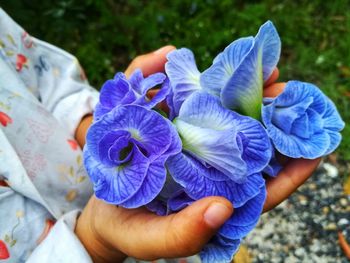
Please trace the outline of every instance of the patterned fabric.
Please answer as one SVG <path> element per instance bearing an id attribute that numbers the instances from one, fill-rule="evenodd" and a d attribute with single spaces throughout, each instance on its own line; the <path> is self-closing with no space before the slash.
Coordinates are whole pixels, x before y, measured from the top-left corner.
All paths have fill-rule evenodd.
<path id="1" fill-rule="evenodd" d="M 91 185 L 82 163 L 82 152 L 74 138 L 74 132 L 82 117 L 92 111 L 98 100 L 98 92 L 89 86 L 84 73 L 76 58 L 64 51 L 30 36 L 0 8 L 0 262 L 76 262 L 87 263 L 92 261 L 87 252 L 74 233 L 77 216 L 93 193 Z M 187 262 L 200 263 L 199 257 L 195 256 L 186 259 L 170 260 L 160 260 L 156 262 Z M 145 262 L 129 258 L 124 262 Z"/>
<path id="2" fill-rule="evenodd" d="M 29 259 L 33 262 L 47 262 L 49 257 L 51 262 L 92 262 L 82 245 L 73 233 L 77 211 L 82 209 L 92 194 L 92 188 L 82 164 L 82 153 L 73 137 L 76 126 L 84 115 L 91 113 L 98 98 L 98 93 L 88 85 L 83 72 L 76 59 L 64 51 L 31 37 L 0 9 L 0 182 L 0 253 L 0 260 L 7 262 L 23 262 Z M 64 259 L 58 257 L 64 255 Z"/>

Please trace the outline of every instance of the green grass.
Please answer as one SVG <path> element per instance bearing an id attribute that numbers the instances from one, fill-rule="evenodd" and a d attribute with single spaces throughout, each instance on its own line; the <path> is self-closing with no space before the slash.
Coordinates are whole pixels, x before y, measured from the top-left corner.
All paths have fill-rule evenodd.
<path id="1" fill-rule="evenodd" d="M 213 57 L 234 39 L 244 36 L 255 35 L 259 26 L 267 20 L 272 20 L 279 31 L 282 41 L 282 56 L 279 64 L 281 81 L 295 79 L 316 83 L 335 102 L 345 122 L 349 124 L 350 116 L 349 103 L 350 95 L 350 1 L 345 0 L 329 1 L 318 0 L 312 1 L 269 1 L 198 0 L 194 1 L 183 0 L 163 1 L 109 1 L 91 0 L 83 1 L 65 0 L 58 1 L 16 0 L 8 1 L 0 0 L 0 5 L 17 21 L 33 35 L 63 48 L 76 55 L 85 69 L 91 84 L 99 88 L 105 80 L 112 77 L 116 71 L 123 71 L 134 56 L 154 50 L 163 45 L 171 43 L 179 47 L 188 47 L 195 52 L 200 69 L 205 69 L 211 62 Z M 343 141 L 338 151 L 341 160 L 350 162 L 350 127 L 346 127 L 343 133 Z"/>

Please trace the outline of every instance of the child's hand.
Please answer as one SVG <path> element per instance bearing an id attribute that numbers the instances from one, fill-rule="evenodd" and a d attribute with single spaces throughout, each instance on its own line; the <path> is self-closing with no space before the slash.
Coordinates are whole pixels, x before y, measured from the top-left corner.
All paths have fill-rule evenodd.
<path id="1" fill-rule="evenodd" d="M 121 262 L 127 256 L 148 260 L 160 258 L 182 257 L 192 255 L 200 251 L 205 244 L 221 225 L 231 216 L 233 209 L 229 201 L 221 197 L 208 197 L 198 201 L 178 213 L 162 217 L 156 215 L 143 208 L 134 209 L 130 210 L 107 204 L 93 196 L 83 211 L 77 222 L 76 233 L 92 257 L 95 262 Z M 264 211 L 268 211 L 284 200 L 302 184 L 312 173 L 316 168 L 320 160 L 290 159 L 278 176 L 268 180 L 267 185 L 268 196 L 265 204 Z M 137 67 L 141 69 L 146 76 L 156 72 L 163 71 L 166 60 L 166 54 L 175 48 L 171 46 L 166 46 L 158 51 L 137 57 L 130 65 L 125 73 L 128 77 Z M 276 96 L 283 90 L 284 84 L 274 84 L 278 76 L 277 68 L 265 85 L 264 96 Z M 86 128 L 81 133 L 85 134 Z"/>
<path id="2" fill-rule="evenodd" d="M 223 223 L 231 216 L 233 209 L 232 204 L 223 197 L 210 197 L 200 200 L 178 213 L 163 217 L 155 215 L 144 208 L 132 209 L 127 209 L 106 203 L 92 196 L 78 220 L 75 231 L 77 235 L 95 262 L 122 262 L 126 256 L 130 256 L 147 260 L 162 258 L 183 257 L 193 255 L 200 251 Z M 137 57 L 124 73 L 129 76 L 136 68 L 140 68 L 146 76 L 156 72 L 164 71 L 164 67 L 166 60 L 166 54 L 176 48 L 172 46 L 166 46 L 158 51 Z M 90 121 L 89 118 L 81 127 L 79 134 L 80 138 L 84 138 L 88 125 L 84 125 Z M 78 140 L 82 146 L 84 141 Z"/>

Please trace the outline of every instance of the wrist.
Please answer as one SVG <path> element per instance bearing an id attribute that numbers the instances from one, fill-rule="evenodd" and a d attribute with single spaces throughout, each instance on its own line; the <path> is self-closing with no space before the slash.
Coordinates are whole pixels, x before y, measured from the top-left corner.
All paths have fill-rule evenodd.
<path id="1" fill-rule="evenodd" d="M 91 221 L 92 215 L 91 210 L 87 206 L 79 217 L 78 217 L 75 229 L 75 233 L 95 263 L 123 262 L 127 256 L 123 253 L 118 250 L 107 243 L 103 238 L 96 230 Z"/>
<path id="2" fill-rule="evenodd" d="M 93 119 L 93 116 L 90 114 L 83 117 L 78 126 L 75 133 L 75 138 L 81 148 L 83 148 L 85 141 L 86 134 L 88 129 L 92 123 Z"/>

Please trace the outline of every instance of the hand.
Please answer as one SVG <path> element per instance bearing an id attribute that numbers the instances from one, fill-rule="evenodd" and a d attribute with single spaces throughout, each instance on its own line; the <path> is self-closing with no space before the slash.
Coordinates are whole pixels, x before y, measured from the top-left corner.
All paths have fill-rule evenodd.
<path id="1" fill-rule="evenodd" d="M 162 258 L 183 257 L 193 255 L 200 251 L 217 230 L 232 214 L 233 208 L 229 201 L 221 197 L 209 197 L 199 200 L 180 212 L 168 216 L 160 217 L 142 208 L 129 210 L 105 203 L 93 196 L 79 217 L 75 231 L 95 262 L 122 262 L 126 255 L 147 260 Z M 265 204 L 264 211 L 268 211 L 288 197 L 293 192 L 310 176 L 318 164 L 320 160 L 308 160 L 298 159 L 289 161 L 277 177 L 267 181 L 268 196 Z M 166 61 L 166 54 L 175 48 L 171 46 L 167 46 L 158 51 L 138 57 L 131 63 L 125 73 L 128 77 L 136 68 L 141 68 L 144 74 L 148 75 L 157 72 L 164 71 L 164 65 Z M 264 96 L 275 96 L 283 90 L 283 84 L 273 84 L 279 76 L 277 68 L 265 85 Z"/>
<path id="2" fill-rule="evenodd" d="M 93 196 L 78 219 L 75 232 L 95 262 L 121 262 L 125 259 L 126 255 L 141 259 L 150 260 L 161 258 L 186 257 L 198 253 L 226 220 L 232 215 L 233 209 L 232 204 L 223 197 L 208 197 L 200 200 L 178 213 L 167 216 L 158 216 L 143 208 L 134 209 L 130 210 L 105 203 Z M 158 51 L 138 57 L 129 66 L 125 73 L 128 77 L 136 68 L 141 68 L 144 74 L 148 75 L 157 72 L 164 71 L 164 65 L 166 61 L 166 54 L 176 48 L 172 46 L 167 46 Z M 79 136 L 83 138 L 90 120 L 86 119 L 79 132 Z M 79 140 L 82 146 L 83 141 Z"/>

